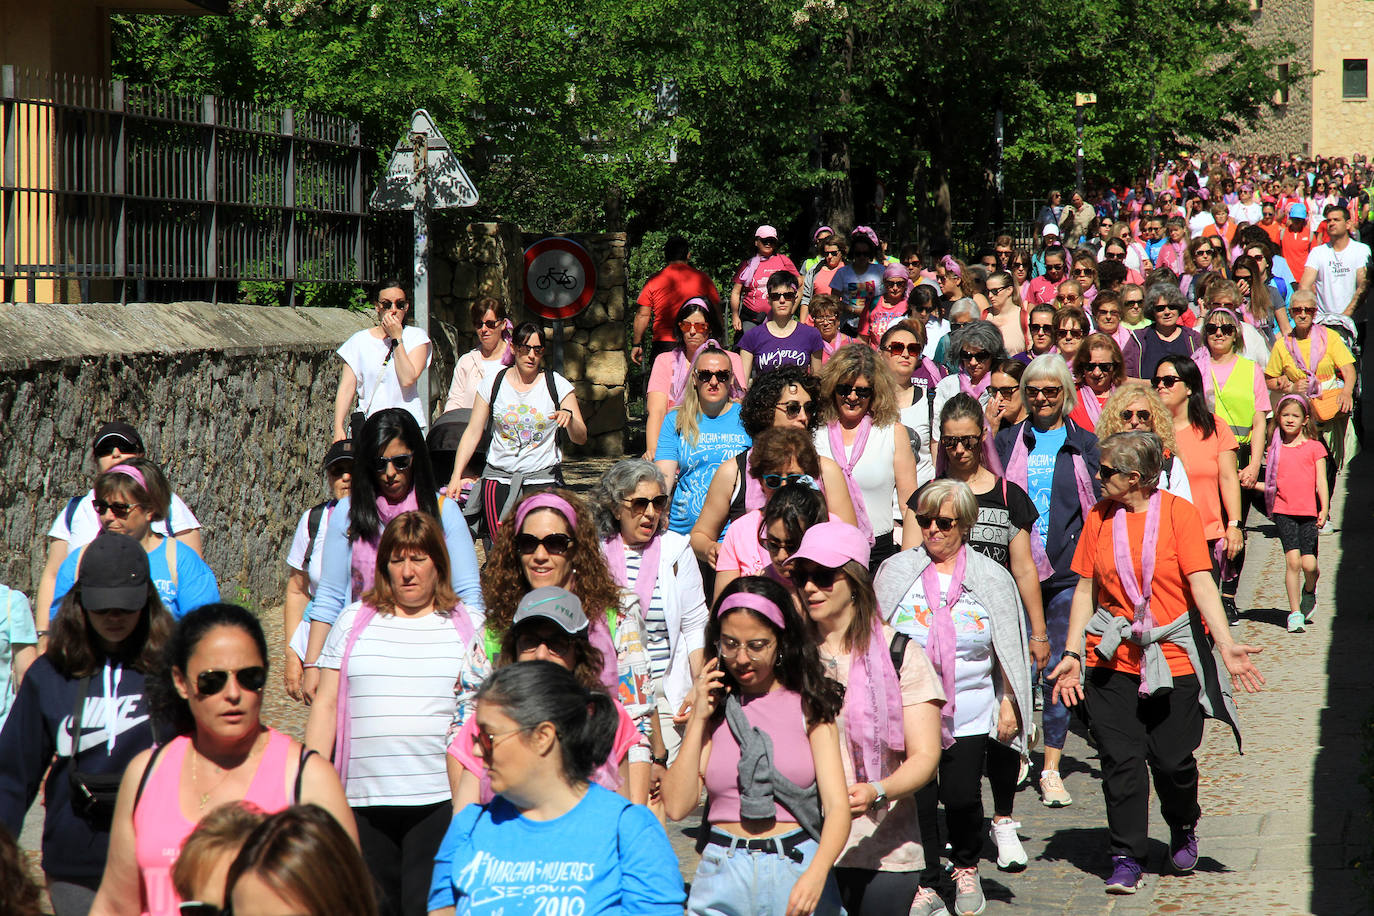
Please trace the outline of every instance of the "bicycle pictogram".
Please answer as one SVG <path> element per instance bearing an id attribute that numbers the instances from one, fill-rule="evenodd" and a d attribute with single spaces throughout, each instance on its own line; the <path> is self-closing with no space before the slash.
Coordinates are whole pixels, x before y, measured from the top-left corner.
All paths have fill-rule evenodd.
<path id="1" fill-rule="evenodd" d="M 549 290 L 554 283 L 565 289 L 573 289 L 577 284 L 577 278 L 568 273 L 566 269 L 550 266 L 545 274 L 535 279 L 536 287 L 540 290 Z"/>

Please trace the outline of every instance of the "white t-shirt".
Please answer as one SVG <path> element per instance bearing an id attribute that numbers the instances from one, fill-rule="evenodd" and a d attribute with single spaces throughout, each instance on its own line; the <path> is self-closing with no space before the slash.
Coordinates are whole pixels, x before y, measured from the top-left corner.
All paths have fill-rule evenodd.
<path id="1" fill-rule="evenodd" d="M 1326 314 L 1342 314 L 1354 295 L 1356 283 L 1356 272 L 1367 266 L 1371 252 L 1370 246 L 1351 239 L 1342 252 L 1337 252 L 1331 244 L 1322 244 L 1311 251 L 1306 262 L 1306 268 L 1317 270 L 1315 290 L 1319 310 Z"/>
<path id="2" fill-rule="evenodd" d="M 427 412 L 419 400 L 418 383 L 402 388 L 396 373 L 395 356 L 385 339 L 376 338 L 368 329 L 353 334 L 336 352 L 351 369 L 357 380 L 357 409 L 369 416 L 383 409 L 398 407 L 408 410 L 416 419 L 423 430 L 428 428 Z M 403 328 L 402 341 L 408 354 L 419 347 L 430 345 L 430 339 L 423 329 L 407 325 Z M 425 365 L 426 371 L 433 359 L 433 348 L 429 347 Z"/>
<path id="3" fill-rule="evenodd" d="M 1238 223 L 1243 222 L 1258 226 L 1262 218 L 1263 210 L 1261 202 L 1252 201 L 1249 205 L 1238 202 L 1230 205 L 1229 212 L 1232 220 Z"/>
<path id="4" fill-rule="evenodd" d="M 308 558 L 305 553 L 310 541 L 309 517 L 314 508 L 305 511 L 298 522 L 291 545 L 288 552 L 287 563 L 291 569 L 306 572 L 309 578 L 308 595 L 314 596 L 322 571 L 325 535 L 334 506 L 328 505 L 321 514 L 312 551 Z"/>
<path id="5" fill-rule="evenodd" d="M 93 489 L 79 499 L 69 527 L 67 521 L 67 504 L 64 504 L 48 532 L 48 537 L 67 541 L 69 552 L 79 549 L 92 541 L 100 533 L 99 519 L 93 507 L 94 495 Z M 170 531 L 174 534 L 202 528 L 199 522 L 178 495 L 174 493 L 171 498 Z M 153 523 L 153 530 L 164 535 L 168 530 L 165 520 Z"/>
<path id="6" fill-rule="evenodd" d="M 451 797 L 446 767 L 446 733 L 458 705 L 453 690 L 468 650 L 449 617 L 433 614 L 416 619 L 376 614 L 353 647 L 349 662 L 350 756 L 345 790 L 350 805 L 420 806 L 446 801 Z M 319 667 L 337 670 L 360 605 L 356 603 L 343 611 L 331 630 L 319 659 Z"/>
<path id="7" fill-rule="evenodd" d="M 895 433 L 902 424 L 894 424 L 889 426 L 872 426 L 863 452 L 853 470 L 853 478 L 860 491 L 873 533 L 880 537 L 893 531 L 892 495 L 896 486 L 894 462 Z M 827 427 L 822 426 L 813 434 L 818 455 L 834 459 L 843 466 L 844 462 L 832 454 Z M 900 435 L 907 436 L 905 428 L 900 428 Z M 846 446 L 847 452 L 853 446 Z"/>
<path id="8" fill-rule="evenodd" d="M 1201 236 L 1207 227 L 1215 225 L 1215 220 L 1209 212 L 1202 211 L 1189 217 L 1188 222 L 1190 237 L 1195 238 Z"/>
<path id="9" fill-rule="evenodd" d="M 540 374 L 527 392 L 517 391 L 515 385 L 518 375 L 513 371 L 506 374 L 497 395 L 497 403 L 492 404 L 492 392 L 498 372 L 483 378 L 479 395 L 491 408 L 492 438 L 486 461 L 486 476 L 507 481 L 514 473 L 524 473 L 526 485 L 554 481 L 553 469 L 561 460 L 556 434 L 559 427 L 551 416 L 559 406 L 550 400 L 547 380 Z M 555 372 L 553 378 L 559 404 L 574 390 L 572 384 Z"/>

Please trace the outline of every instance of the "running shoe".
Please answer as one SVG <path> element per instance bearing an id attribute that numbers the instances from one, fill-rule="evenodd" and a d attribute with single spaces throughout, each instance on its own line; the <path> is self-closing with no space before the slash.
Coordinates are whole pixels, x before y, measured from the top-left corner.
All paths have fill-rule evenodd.
<path id="1" fill-rule="evenodd" d="M 1302 590 L 1300 594 L 1300 610 L 1307 622 L 1311 621 L 1314 615 L 1316 596 L 1315 591 L 1310 591 Z"/>
<path id="2" fill-rule="evenodd" d="M 1171 863 L 1175 872 L 1179 874 L 1190 874 L 1196 866 L 1199 858 L 1198 843 L 1195 826 L 1183 828 L 1171 828 L 1170 855 Z"/>
<path id="3" fill-rule="evenodd" d="M 1116 895 L 1123 895 L 1134 894 L 1138 889 L 1142 881 L 1142 868 L 1139 862 L 1132 856 L 1112 856 L 1113 864 L 1113 871 L 1105 886 L 1106 893 Z"/>
<path id="4" fill-rule="evenodd" d="M 1239 626 L 1241 620 L 1236 601 L 1234 596 L 1222 596 L 1221 599 L 1227 618 L 1229 625 L 1233 627 Z"/>
<path id="5" fill-rule="evenodd" d="M 1042 801 L 1045 806 L 1055 808 L 1066 807 L 1072 804 L 1072 797 L 1067 791 L 1060 775 L 1057 771 L 1044 770 L 1040 779 L 1040 786 L 1042 797 Z"/>
<path id="6" fill-rule="evenodd" d="M 987 901 L 982 889 L 978 871 L 976 867 L 956 867 L 953 872 L 956 889 L 955 916 L 977 916 L 986 910 Z"/>
<path id="7" fill-rule="evenodd" d="M 992 835 L 998 851 L 996 864 L 1001 871 L 1020 872 L 1027 867 L 1028 857 L 1020 840 L 1017 831 L 1021 824 L 1008 818 L 998 819 L 994 818 L 992 825 Z"/>
<path id="8" fill-rule="evenodd" d="M 934 890 L 926 887 L 920 887 L 913 900 L 908 916 L 950 916 L 950 915 L 942 900 Z"/>
<path id="9" fill-rule="evenodd" d="M 1290 633 L 1301 633 L 1305 631 L 1306 619 L 1304 615 L 1300 610 L 1289 614 L 1287 618 L 1287 631 Z"/>

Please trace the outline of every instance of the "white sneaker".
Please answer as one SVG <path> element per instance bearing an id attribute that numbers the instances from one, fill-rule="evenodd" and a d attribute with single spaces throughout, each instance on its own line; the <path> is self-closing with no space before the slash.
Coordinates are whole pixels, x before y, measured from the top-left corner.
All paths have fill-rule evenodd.
<path id="1" fill-rule="evenodd" d="M 1042 802 L 1045 806 L 1055 808 L 1065 807 L 1072 804 L 1072 798 L 1066 789 L 1058 771 L 1043 770 L 1040 782 L 1042 797 Z"/>
<path id="2" fill-rule="evenodd" d="M 1017 834 L 1021 824 L 1008 818 L 992 820 L 992 835 L 998 851 L 997 866 L 1000 870 L 1011 872 L 1020 872 L 1027 867 L 1028 857 Z"/>

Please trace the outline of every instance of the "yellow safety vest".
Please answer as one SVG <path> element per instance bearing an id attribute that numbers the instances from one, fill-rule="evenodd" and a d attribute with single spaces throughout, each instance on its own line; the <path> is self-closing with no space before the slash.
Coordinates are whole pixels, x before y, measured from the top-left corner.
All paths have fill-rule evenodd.
<path id="1" fill-rule="evenodd" d="M 1254 374 L 1260 369 L 1253 361 L 1239 356 L 1224 386 L 1219 386 L 1214 371 L 1210 370 L 1215 398 L 1215 413 L 1229 426 L 1238 442 L 1242 444 L 1250 442 L 1256 407 L 1254 391 Z"/>

